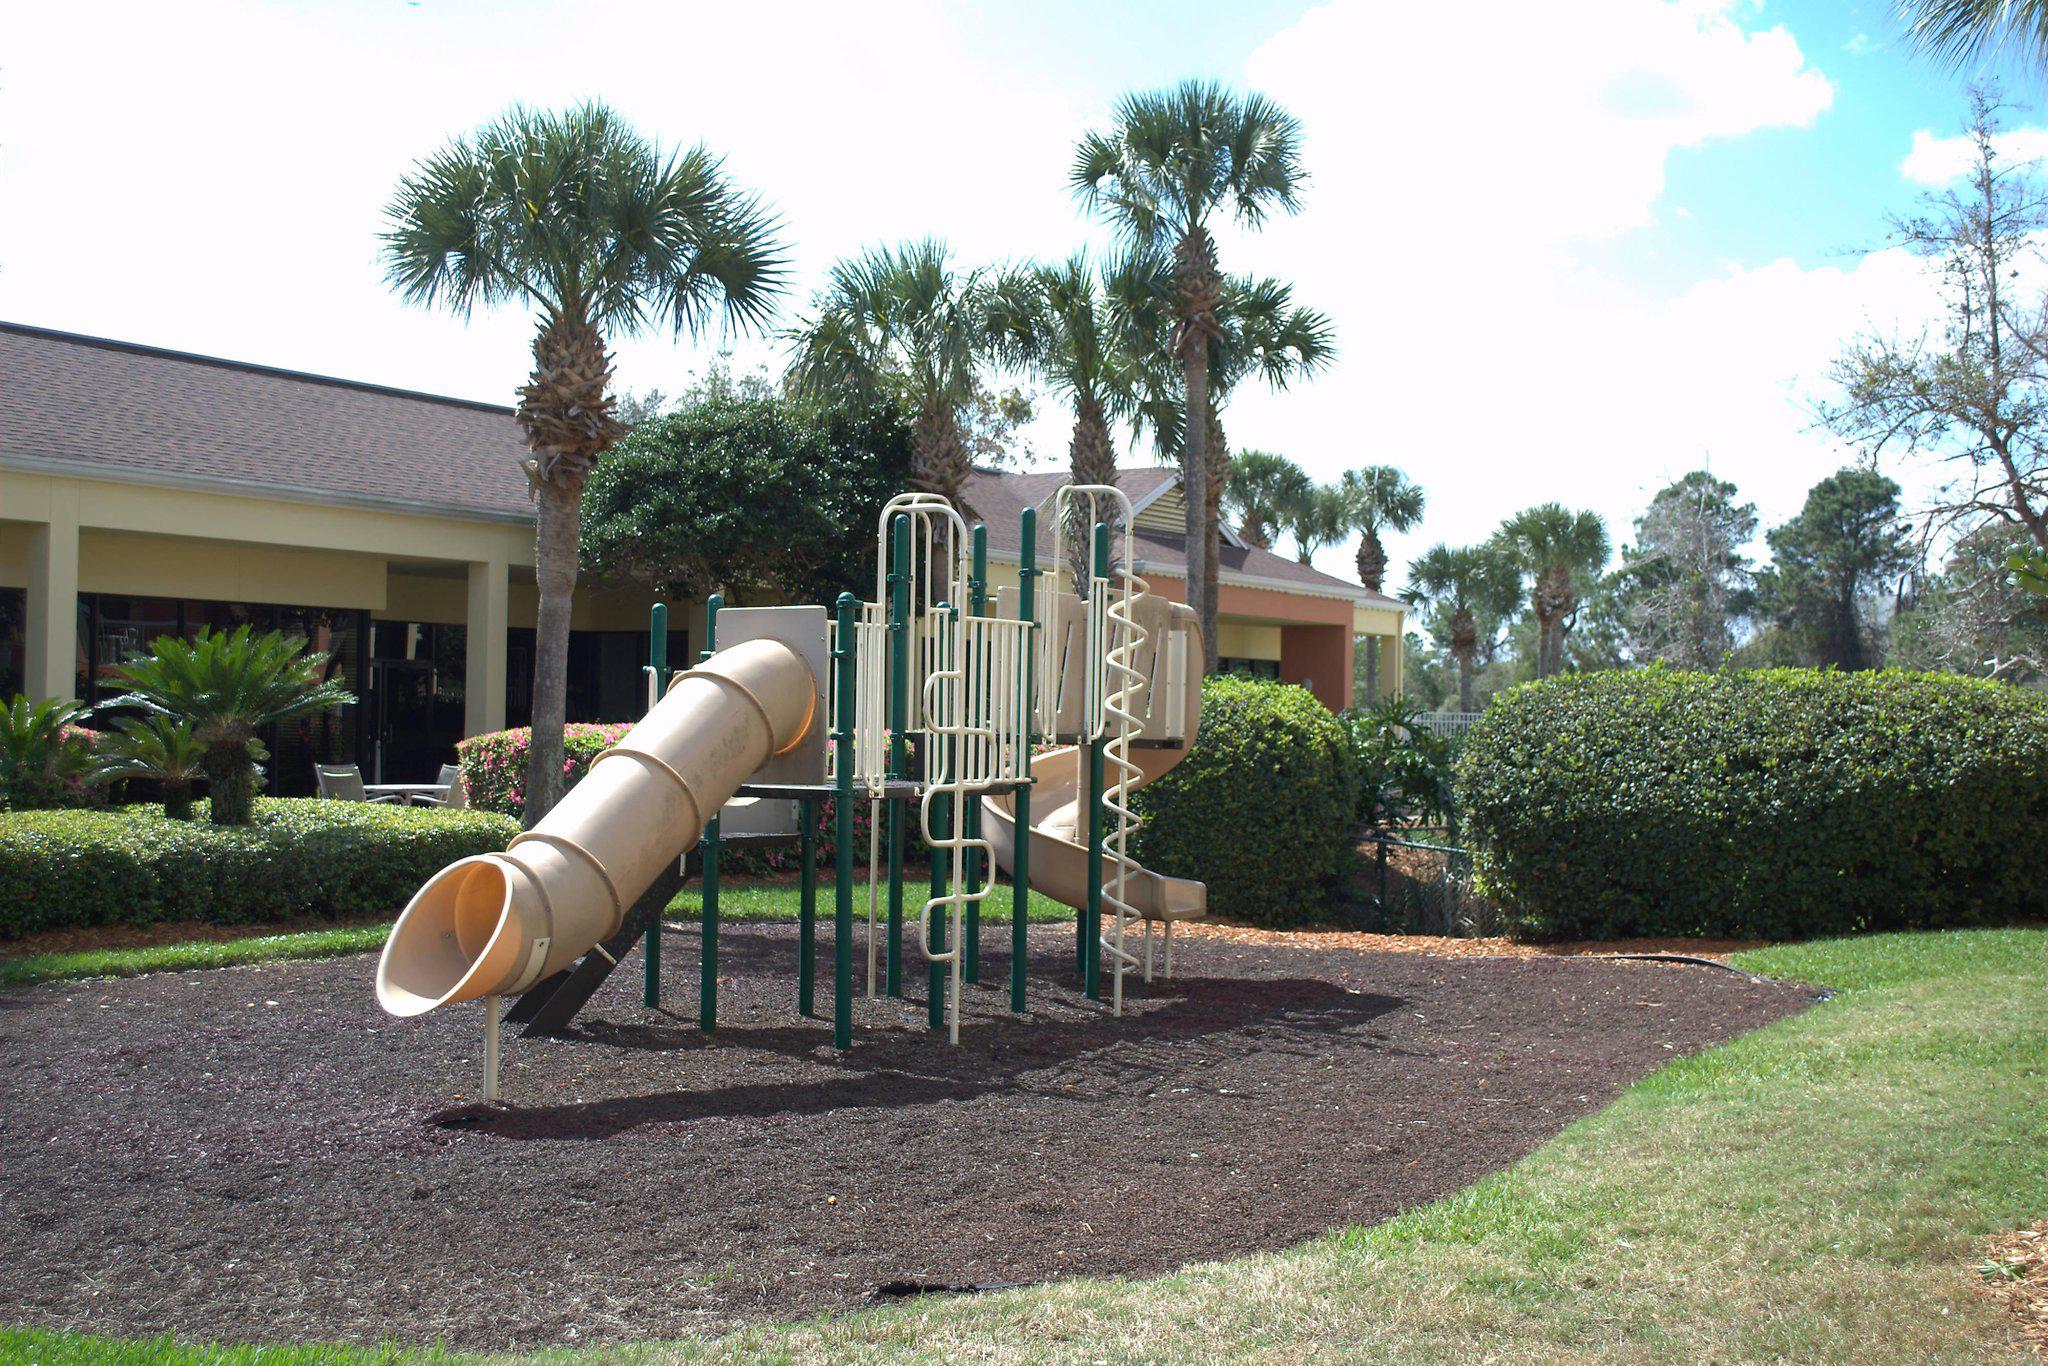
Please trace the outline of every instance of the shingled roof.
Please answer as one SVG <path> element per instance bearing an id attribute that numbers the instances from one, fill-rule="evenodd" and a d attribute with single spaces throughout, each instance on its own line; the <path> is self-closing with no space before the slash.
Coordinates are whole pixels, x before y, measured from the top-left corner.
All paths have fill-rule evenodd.
<path id="1" fill-rule="evenodd" d="M 1039 508 L 1038 555 L 1048 558 L 1052 553 L 1050 517 L 1054 492 L 1069 479 L 1065 472 L 1013 474 L 978 469 L 963 489 L 968 502 L 987 526 L 991 552 L 1012 559 L 1021 551 L 1019 514 L 1027 506 Z M 1273 552 L 1225 542 L 1219 554 L 1225 583 L 1242 582 L 1331 596 L 1344 596 L 1366 605 L 1406 611 L 1405 603 Z M 1182 537 L 1140 526 L 1132 534 L 1141 565 L 1175 576 L 1185 576 L 1186 559 Z M 1178 472 L 1163 466 L 1119 468 L 1117 485 L 1139 508 L 1151 497 L 1178 483 Z"/>
<path id="2" fill-rule="evenodd" d="M 527 452 L 510 408 L 0 322 L 0 458 L 14 464 L 151 482 L 313 496 L 337 502 L 474 516 L 529 518 L 533 512 L 520 462 Z"/>
<path id="3" fill-rule="evenodd" d="M 510 408 L 0 321 L 0 463 L 100 477 L 491 519 L 527 519 L 533 509 L 520 462 L 528 452 Z M 1019 514 L 1027 505 L 1045 508 L 1066 474 L 975 472 L 966 496 L 988 527 L 992 551 L 1007 558 L 1019 553 Z M 1226 544 L 1221 554 L 1225 578 L 1400 608 L 1400 602 L 1271 552 Z M 1180 537 L 1141 528 L 1135 533 L 1144 563 L 1171 574 L 1186 573 Z M 1119 470 L 1119 487 L 1139 503 L 1176 482 L 1177 472 L 1154 466 Z M 1041 521 L 1040 551 L 1050 555 L 1050 529 Z"/>

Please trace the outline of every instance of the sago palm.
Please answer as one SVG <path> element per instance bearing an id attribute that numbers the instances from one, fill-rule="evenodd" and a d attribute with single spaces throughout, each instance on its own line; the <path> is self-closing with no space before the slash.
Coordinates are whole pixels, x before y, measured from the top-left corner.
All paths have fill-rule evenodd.
<path id="1" fill-rule="evenodd" d="M 1448 652 L 1457 666 L 1459 710 L 1470 713 L 1473 709 L 1473 680 L 1482 652 L 1480 619 L 1487 621 L 1490 647 L 1494 621 L 1514 611 L 1520 599 L 1520 580 L 1516 568 L 1490 546 L 1450 548 L 1440 544 L 1428 550 L 1410 565 L 1408 596 L 1414 603 L 1435 608 L 1447 636 Z"/>
<path id="2" fill-rule="evenodd" d="M 533 310 L 537 324 L 531 376 L 519 392 L 517 416 L 531 452 L 525 466 L 536 497 L 538 608 L 526 811 L 529 824 L 544 815 L 561 793 L 570 608 L 578 576 L 580 500 L 590 469 L 624 431 L 616 413 L 607 337 L 666 326 L 678 337 L 697 334 L 714 321 L 746 330 L 766 324 L 786 269 L 773 222 L 756 198 L 734 186 L 705 147 L 666 155 L 601 103 L 587 103 L 558 114 L 519 107 L 420 162 L 393 193 L 382 254 L 389 283 L 410 303 L 445 307 L 465 318 L 478 306 L 510 304 Z"/>
<path id="3" fill-rule="evenodd" d="M 344 682 L 327 677 L 328 655 L 305 652 L 306 638 L 273 631 L 255 635 L 246 624 L 229 633 L 202 630 L 191 642 L 168 635 L 155 640 L 148 655 L 134 655 L 116 670 L 116 677 L 129 691 L 101 705 L 108 711 L 134 707 L 146 714 L 185 722 L 203 751 L 200 764 L 209 785 L 211 822 L 225 826 L 251 823 L 254 795 L 262 780 L 260 765 L 270 757 L 259 736 L 266 726 L 356 701 Z"/>
<path id="4" fill-rule="evenodd" d="M 90 710 L 75 701 L 56 699 L 33 700 L 18 694 L 0 712 L 0 809 L 71 805 L 83 798 L 88 783 L 96 776 L 93 737 L 84 727 Z"/>
<path id="5" fill-rule="evenodd" d="M 139 717 L 120 717 L 113 722 L 115 732 L 100 745 L 99 772 L 107 778 L 136 777 L 151 779 L 159 783 L 166 817 L 177 820 L 188 820 L 192 812 L 192 785 L 204 777 L 206 746 L 199 740 L 189 719 L 147 712 Z"/>
<path id="6" fill-rule="evenodd" d="M 975 517 L 963 491 L 972 467 L 965 427 L 967 411 L 979 391 L 983 367 L 996 347 L 990 283 L 981 271 L 956 272 L 945 244 L 929 239 L 892 248 L 876 248 L 834 265 L 810 315 L 784 334 L 795 345 L 788 378 L 798 393 L 823 399 L 859 398 L 896 407 L 910 420 L 912 439 L 912 479 L 921 489 L 942 495 L 969 520 Z"/>
<path id="7" fill-rule="evenodd" d="M 1301 467 L 1284 456 L 1259 450 L 1247 450 L 1236 454 L 1223 494 L 1224 507 L 1238 519 L 1239 534 L 1247 543 L 1262 549 L 1271 549 L 1275 535 L 1286 525 L 1295 509 L 1310 496 L 1314 484 Z"/>
<path id="8" fill-rule="evenodd" d="M 1212 82 L 1188 81 L 1173 89 L 1128 95 L 1115 108 L 1109 129 L 1085 135 L 1077 147 L 1069 179 L 1085 206 L 1111 223 L 1129 243 L 1171 255 L 1174 285 L 1172 354 L 1181 367 L 1181 457 L 1187 509 L 1184 527 L 1188 565 L 1188 601 L 1200 611 L 1211 668 L 1215 665 L 1215 598 L 1204 536 L 1218 510 L 1210 489 L 1211 344 L 1226 331 L 1219 314 L 1226 287 L 1210 225 L 1225 218 L 1255 228 L 1276 211 L 1294 213 L 1306 177 L 1300 161 L 1300 127 L 1293 117 L 1265 96 L 1232 91 Z"/>
<path id="9" fill-rule="evenodd" d="M 1529 604 L 1537 626 L 1538 642 L 1537 677 L 1549 677 L 1562 667 L 1563 639 L 1580 599 L 1581 588 L 1604 568 L 1611 549 L 1604 522 L 1597 514 L 1585 511 L 1575 512 L 1554 501 L 1530 508 L 1505 521 L 1497 535 L 1497 546 L 1528 582 Z"/>

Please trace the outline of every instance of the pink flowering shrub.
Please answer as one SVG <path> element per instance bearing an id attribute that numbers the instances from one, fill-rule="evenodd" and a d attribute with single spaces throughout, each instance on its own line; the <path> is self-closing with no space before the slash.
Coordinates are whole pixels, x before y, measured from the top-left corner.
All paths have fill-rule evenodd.
<path id="1" fill-rule="evenodd" d="M 519 818 L 523 816 L 531 730 L 528 726 L 476 736 L 458 743 L 457 754 L 470 807 Z M 565 727 L 564 754 L 564 791 L 578 783 L 598 754 L 618 741 L 631 727 L 628 723 L 600 724 L 578 723 Z"/>

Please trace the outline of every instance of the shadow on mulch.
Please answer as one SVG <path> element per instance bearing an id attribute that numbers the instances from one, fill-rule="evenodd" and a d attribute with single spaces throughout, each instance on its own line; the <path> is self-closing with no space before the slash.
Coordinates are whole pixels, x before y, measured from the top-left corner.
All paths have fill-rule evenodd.
<path id="1" fill-rule="evenodd" d="M 1007 1011 L 1007 929 L 988 933 L 982 986 L 967 990 L 957 1049 L 926 1028 L 921 959 L 905 965 L 906 998 L 856 1001 L 852 1052 L 831 1049 L 829 1022 L 795 1015 L 794 927 L 745 923 L 721 934 L 719 1030 L 695 1029 L 697 933 L 671 924 L 665 949 L 670 1010 L 642 1006 L 638 960 L 614 976 L 562 1040 L 504 1039 L 504 1107 L 476 1106 L 482 1047 L 475 1005 L 399 1022 L 375 1009 L 368 957 L 0 990 L 0 1300 L 29 1325 L 233 1341 L 391 1341 L 489 1349 L 677 1337 L 861 1306 L 884 1287 L 983 1286 L 1079 1275 L 1153 1276 L 1190 1262 L 1285 1247 L 1333 1227 L 1374 1222 L 1454 1190 L 1515 1159 L 1658 1064 L 1799 1010 L 1812 996 L 1796 988 L 1659 962 L 1435 957 L 1200 937 L 1176 946 L 1179 981 L 1131 984 L 1123 1019 L 1074 991 L 1071 928 L 1032 929 L 1029 1015 Z"/>

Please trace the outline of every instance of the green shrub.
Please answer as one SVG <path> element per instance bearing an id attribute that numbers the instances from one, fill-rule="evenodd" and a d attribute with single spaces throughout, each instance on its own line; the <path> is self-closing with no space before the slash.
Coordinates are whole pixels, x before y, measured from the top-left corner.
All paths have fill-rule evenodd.
<path id="1" fill-rule="evenodd" d="M 1781 670 L 1703 674 L 1649 669 L 1555 678 L 1500 695 L 1465 739 L 1458 771 L 1459 793 L 1485 890 L 1499 902 L 1516 934 L 1541 939 L 1677 934 L 1776 938 L 1984 923 L 2040 915 L 2048 908 L 2041 871 L 2048 863 L 2048 697 L 2006 685 L 1945 675 Z"/>
<path id="2" fill-rule="evenodd" d="M 1366 825 L 1450 824 L 1455 818 L 1452 778 L 1454 748 L 1450 740 L 1425 728 L 1420 719 L 1426 709 L 1407 697 L 1389 697 L 1373 705 L 1348 709 L 1337 718 L 1345 727 L 1357 776 L 1357 821 Z"/>
<path id="3" fill-rule="evenodd" d="M 456 858 L 503 848 L 518 830 L 516 822 L 492 814 L 299 799 L 258 799 L 251 826 L 220 826 L 167 819 L 158 805 L 99 810 L 0 813 L 0 940 L 60 927 L 184 920 L 230 923 L 395 913 L 430 875 Z"/>
<path id="4" fill-rule="evenodd" d="M 0 708 L 0 811 L 76 807 L 96 804 L 102 796 L 98 783 L 104 775 L 95 761 L 97 733 L 79 724 L 89 713 L 89 709 L 73 701 L 54 699 L 34 701 L 19 695 Z"/>
<path id="5" fill-rule="evenodd" d="M 1192 752 L 1171 772 L 1134 795 L 1133 806 L 1146 822 L 1133 841 L 1133 854 L 1161 874 L 1199 879 L 1208 884 L 1210 907 L 1218 915 L 1279 927 L 1323 920 L 1332 885 L 1350 864 L 1356 793 L 1355 772 L 1345 728 L 1313 695 L 1300 687 L 1250 678 L 1215 676 L 1204 681 L 1200 728 Z"/>

